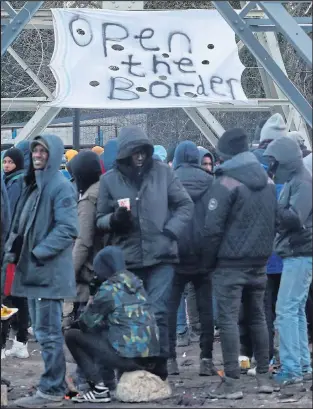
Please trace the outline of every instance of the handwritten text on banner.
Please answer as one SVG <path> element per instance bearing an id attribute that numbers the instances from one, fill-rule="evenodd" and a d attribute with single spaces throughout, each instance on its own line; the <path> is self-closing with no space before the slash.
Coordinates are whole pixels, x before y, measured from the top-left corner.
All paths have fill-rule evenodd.
<path id="1" fill-rule="evenodd" d="M 133 12 L 84 9 L 53 9 L 55 36 L 55 48 L 50 66 L 57 80 L 56 99 L 48 105 L 77 108 L 150 108 L 203 106 L 213 102 L 247 101 L 241 85 L 241 77 L 244 67 L 240 61 L 233 31 L 216 10 L 132 11 Z"/>

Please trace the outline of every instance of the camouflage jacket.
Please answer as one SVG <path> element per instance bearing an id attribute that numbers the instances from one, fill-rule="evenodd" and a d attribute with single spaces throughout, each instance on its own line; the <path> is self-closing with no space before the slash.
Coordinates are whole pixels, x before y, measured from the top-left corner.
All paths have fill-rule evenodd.
<path id="1" fill-rule="evenodd" d="M 158 329 L 155 318 L 147 299 L 147 295 L 144 289 L 142 281 L 129 271 L 125 271 L 115 274 L 101 285 L 92 302 L 88 304 L 85 310 L 79 318 L 79 324 L 81 329 L 86 332 L 107 330 L 109 342 L 119 355 L 127 358 L 144 357 L 151 357 L 159 355 L 159 336 Z"/>

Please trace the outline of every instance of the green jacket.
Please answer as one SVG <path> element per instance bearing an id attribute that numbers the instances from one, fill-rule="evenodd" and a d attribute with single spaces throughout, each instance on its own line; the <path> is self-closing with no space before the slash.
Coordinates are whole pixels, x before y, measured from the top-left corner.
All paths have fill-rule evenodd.
<path id="1" fill-rule="evenodd" d="M 116 273 L 101 285 L 92 302 L 88 304 L 85 310 L 79 318 L 79 323 L 81 330 L 85 332 L 106 330 L 108 333 L 108 338 L 111 345 L 117 352 L 121 356 L 128 358 L 159 356 L 159 338 L 158 329 L 155 318 L 147 299 L 147 295 L 144 289 L 142 281 L 132 273 L 126 270 L 122 272 Z"/>

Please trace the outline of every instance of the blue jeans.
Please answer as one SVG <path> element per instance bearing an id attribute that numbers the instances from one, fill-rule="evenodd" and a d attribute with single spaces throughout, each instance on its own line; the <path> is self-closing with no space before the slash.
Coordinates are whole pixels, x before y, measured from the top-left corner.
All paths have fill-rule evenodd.
<path id="1" fill-rule="evenodd" d="M 283 371 L 295 377 L 301 377 L 303 372 L 312 371 L 308 343 L 307 322 L 305 309 L 312 277 L 312 257 L 297 257 L 295 258 L 285 258 L 283 262 L 283 268 L 276 306 L 276 325 L 279 333 L 280 345 L 280 358 Z"/>
<path id="2" fill-rule="evenodd" d="M 186 306 L 185 297 L 186 296 L 182 295 L 181 300 L 177 313 L 177 324 L 176 331 L 178 335 L 184 334 L 188 329 L 187 323 L 186 310 Z"/>
<path id="3" fill-rule="evenodd" d="M 62 301 L 49 299 L 29 299 L 28 302 L 32 325 L 36 338 L 41 347 L 42 358 L 44 362 L 44 371 L 40 379 L 38 388 L 42 393 L 51 397 L 63 397 L 65 393 L 65 382 L 66 364 L 63 349 L 64 340 L 62 330 Z"/>
<path id="4" fill-rule="evenodd" d="M 214 291 L 213 293 L 212 300 L 213 308 L 212 306 L 213 310 L 213 314 L 214 324 L 216 326 L 218 326 L 217 319 L 218 315 L 217 308 L 217 302 L 216 298 L 214 294 Z"/>
<path id="5" fill-rule="evenodd" d="M 160 265 L 142 268 L 143 269 L 132 270 L 132 272 L 138 276 L 142 280 L 147 293 L 149 302 L 155 315 L 160 335 L 160 357 L 164 358 L 168 358 L 169 354 L 169 345 L 168 322 L 168 305 L 172 289 L 172 285 L 174 274 L 174 269 L 172 265 L 168 264 L 160 264 Z"/>

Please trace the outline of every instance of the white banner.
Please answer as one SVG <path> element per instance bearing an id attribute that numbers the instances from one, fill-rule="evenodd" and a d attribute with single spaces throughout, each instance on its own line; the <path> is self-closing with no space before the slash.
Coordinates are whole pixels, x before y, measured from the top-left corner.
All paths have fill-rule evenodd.
<path id="1" fill-rule="evenodd" d="M 210 103 L 229 102 L 236 103 L 247 100 L 241 85 L 241 74 L 245 68 L 240 61 L 233 31 L 216 10 L 133 11 L 120 11 L 85 9 L 52 9 L 55 33 L 55 49 L 50 65 L 57 82 L 56 97 L 50 106 L 73 108 L 105 108 L 109 109 L 142 108 L 187 107 L 205 106 Z"/>

